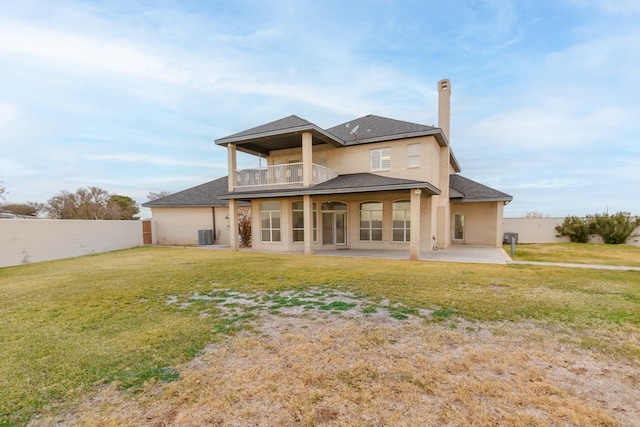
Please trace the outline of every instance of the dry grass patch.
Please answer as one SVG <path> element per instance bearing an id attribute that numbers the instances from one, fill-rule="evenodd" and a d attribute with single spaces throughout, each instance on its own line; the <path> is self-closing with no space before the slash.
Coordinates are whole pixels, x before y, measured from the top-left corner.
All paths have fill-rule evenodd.
<path id="1" fill-rule="evenodd" d="M 627 245 L 595 244 L 573 243 L 553 243 L 549 244 L 520 244 L 516 246 L 516 254 L 511 258 L 517 261 L 528 261 L 585 264 L 593 264 L 617 266 L 629 266 L 640 267 L 640 247 Z M 510 246 L 505 246 L 505 251 L 510 254 Z"/>
<path id="2" fill-rule="evenodd" d="M 511 325 L 530 321 L 554 331 L 551 340 L 620 363 L 640 367 L 640 274 L 634 271 L 580 270 L 527 265 L 450 264 L 450 263 L 416 262 L 210 251 L 195 248 L 141 248 L 113 253 L 0 269 L 0 426 L 26 425 L 32 418 L 51 419 L 49 416 L 75 408 L 100 388 L 117 390 L 114 395 L 130 400 L 129 407 L 150 415 L 153 384 L 178 380 L 186 371 L 182 368 L 207 346 L 233 335 L 279 349 L 288 344 L 269 331 L 283 329 L 279 323 L 264 321 L 292 317 L 311 322 L 290 331 L 320 335 L 319 320 L 349 318 L 357 342 L 369 342 L 374 355 L 392 343 L 387 327 L 398 334 L 398 341 L 412 338 L 400 336 L 406 333 L 420 335 L 420 331 L 395 327 L 416 322 L 417 326 L 435 328 L 424 333 L 426 337 L 440 331 L 451 341 L 459 334 L 472 336 L 484 325 Z M 405 386 L 405 380 L 391 380 L 377 371 L 367 380 L 367 370 L 375 367 L 342 365 L 340 372 L 323 373 L 311 384 L 321 384 L 321 401 L 333 394 L 334 384 L 351 383 L 365 388 L 370 382 L 383 388 Z M 314 411 L 325 411 L 318 419 L 331 418 L 333 407 L 310 406 Z M 415 373 L 423 388 L 431 390 L 431 382 Z M 364 364 L 370 355 L 364 349 L 357 358 Z M 502 327 L 486 326 L 500 339 Z M 506 327 L 504 337 L 519 338 Z M 167 399 L 161 396 L 156 398 L 155 406 Z M 326 342 L 339 343 L 322 334 Z M 260 335 L 242 335 L 256 330 Z M 283 387 L 289 387 L 285 373 Z M 437 356 L 429 363 L 437 366 Z M 264 356 L 258 351 L 254 360 Z"/>
<path id="3" fill-rule="evenodd" d="M 306 292 L 240 294 L 236 292 L 215 300 L 230 318 L 252 306 L 255 317 L 242 319 L 243 331 L 207 348 L 206 353 L 180 368 L 181 380 L 167 384 L 151 383 L 137 396 L 107 386 L 72 412 L 38 420 L 32 425 L 135 426 L 358 425 L 502 425 L 519 426 L 542 425 L 614 426 L 640 424 L 640 376 L 635 365 L 611 359 L 582 348 L 572 341 L 570 331 L 546 327 L 530 322 L 470 322 L 450 316 L 446 322 L 437 321 L 432 312 L 422 311 L 407 315 L 407 320 L 393 319 L 388 305 L 373 303 L 353 294 L 312 289 Z M 346 310 L 332 311 L 309 305 L 313 299 L 324 304 L 339 301 L 353 305 Z M 376 313 L 362 312 L 367 307 L 377 307 Z M 271 308 L 279 304 L 278 313 Z"/>

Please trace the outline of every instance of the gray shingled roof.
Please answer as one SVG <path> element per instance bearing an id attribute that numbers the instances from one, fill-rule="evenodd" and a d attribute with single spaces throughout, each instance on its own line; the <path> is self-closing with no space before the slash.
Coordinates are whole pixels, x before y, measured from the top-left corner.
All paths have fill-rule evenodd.
<path id="1" fill-rule="evenodd" d="M 426 134 L 438 134 L 440 130 L 436 127 L 392 119 L 374 115 L 367 115 L 327 129 L 327 131 L 344 141 L 349 145 L 384 140 L 404 138 L 414 136 L 420 136 Z"/>
<path id="2" fill-rule="evenodd" d="M 486 201 L 510 201 L 514 198 L 512 196 L 489 187 L 472 180 L 456 174 L 450 174 L 450 199 L 462 199 L 463 202 L 467 201 L 471 202 Z"/>
<path id="3" fill-rule="evenodd" d="M 231 135 L 215 140 L 216 145 L 226 146 L 231 143 L 235 143 L 238 150 L 254 154 L 270 155 L 271 151 L 300 147 L 301 143 L 300 133 L 309 131 L 312 135 L 312 141 L 314 145 L 326 143 L 332 144 L 337 147 L 344 146 L 387 141 L 424 136 L 433 136 L 441 147 L 448 146 L 448 142 L 440 128 L 373 115 L 369 115 L 352 120 L 325 130 L 310 122 L 295 115 L 287 117 Z M 457 173 L 461 170 L 460 166 L 451 149 L 450 154 L 450 161 Z"/>
<path id="4" fill-rule="evenodd" d="M 293 115 L 264 124 L 217 140 L 218 141 L 223 141 L 227 139 L 234 139 L 249 136 L 275 132 L 285 130 L 303 127 L 317 127 L 316 125 L 295 115 Z"/>
<path id="5" fill-rule="evenodd" d="M 367 173 L 358 173 L 354 174 L 345 174 L 310 188 L 291 188 L 268 190 L 260 190 L 245 192 L 228 193 L 228 180 L 227 176 L 167 196 L 153 201 L 145 202 L 142 206 L 151 208 L 156 207 L 207 207 L 228 206 L 228 198 L 246 199 L 257 197 L 268 197 L 291 196 L 309 194 L 341 194 L 421 188 L 432 194 L 440 194 L 440 190 L 428 182 L 388 177 Z M 512 201 L 512 196 L 489 187 L 457 174 L 451 174 L 450 179 L 450 198 L 468 202 L 489 201 Z"/>
<path id="6" fill-rule="evenodd" d="M 142 206 L 151 208 L 156 207 L 207 207 L 228 206 L 228 201 L 217 197 L 228 192 L 228 178 L 226 176 L 176 193 L 165 197 L 151 201 L 142 204 Z"/>
<path id="7" fill-rule="evenodd" d="M 288 117 L 281 119 L 259 126 L 225 137 L 215 140 L 216 145 L 226 146 L 231 143 L 235 143 L 238 150 L 254 154 L 258 154 L 269 155 L 271 151 L 300 147 L 301 145 L 301 132 L 310 132 L 312 136 L 312 143 L 315 145 L 327 143 L 337 146 L 344 146 L 344 141 L 329 133 L 325 130 L 314 124 L 297 116 L 293 115 Z"/>
<path id="8" fill-rule="evenodd" d="M 411 188 L 417 188 L 422 187 L 426 184 L 431 185 L 427 182 L 389 177 L 368 173 L 355 173 L 353 174 L 346 174 L 340 175 L 333 179 L 319 184 L 313 187 L 314 190 L 343 189 L 354 189 L 374 187 L 407 186 Z"/>

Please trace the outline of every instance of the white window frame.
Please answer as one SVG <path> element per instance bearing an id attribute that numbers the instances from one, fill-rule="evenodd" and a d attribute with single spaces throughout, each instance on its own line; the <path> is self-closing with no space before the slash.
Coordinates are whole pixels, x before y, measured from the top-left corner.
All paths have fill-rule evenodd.
<path id="1" fill-rule="evenodd" d="M 292 204 L 292 236 L 293 242 L 304 242 L 304 226 L 300 227 L 296 227 L 296 215 L 304 215 L 303 202 L 301 201 L 293 201 Z M 317 207 L 315 202 L 313 202 L 313 210 L 312 214 L 313 228 L 313 241 L 317 243 Z M 296 231 L 302 231 L 303 239 L 301 240 L 296 240 Z"/>
<path id="2" fill-rule="evenodd" d="M 360 241 L 377 242 L 381 242 L 383 239 L 383 212 L 384 206 L 382 202 L 374 201 L 360 202 Z M 379 205 L 379 209 L 363 209 L 366 205 Z M 373 226 L 374 221 L 379 221 L 380 225 L 378 228 Z M 374 213 L 379 213 L 379 220 L 374 219 Z M 374 239 L 374 232 L 379 235 L 380 238 Z M 363 238 L 363 232 L 366 232 L 368 238 Z"/>
<path id="3" fill-rule="evenodd" d="M 280 202 L 274 201 L 269 201 L 260 203 L 261 242 L 276 243 L 281 242 L 281 217 Z"/>
<path id="4" fill-rule="evenodd" d="M 391 147 L 386 147 L 384 148 L 374 149 L 370 150 L 370 163 L 371 171 L 376 171 L 391 170 Z"/>
<path id="5" fill-rule="evenodd" d="M 403 243 L 410 242 L 410 231 L 411 233 L 410 221 L 411 217 L 410 204 L 410 200 L 399 200 L 392 203 L 392 241 L 394 242 Z M 396 231 L 401 231 L 403 239 L 401 240 L 396 240 Z M 399 203 L 409 203 L 409 208 L 399 208 Z M 397 226 L 399 222 L 402 226 Z"/>
<path id="6" fill-rule="evenodd" d="M 420 157 L 421 151 L 421 144 L 417 143 L 412 144 L 407 144 L 407 168 L 416 168 L 420 167 L 421 163 Z"/>

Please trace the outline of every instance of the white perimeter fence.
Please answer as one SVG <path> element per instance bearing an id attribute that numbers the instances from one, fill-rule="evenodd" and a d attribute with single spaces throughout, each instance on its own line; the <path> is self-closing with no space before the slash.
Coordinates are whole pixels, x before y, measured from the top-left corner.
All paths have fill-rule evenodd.
<path id="1" fill-rule="evenodd" d="M 100 221 L 78 220 L 16 219 L 1 219 L 0 224 L 0 267 L 4 267 L 79 256 L 129 248 L 143 245 L 143 221 Z M 569 241 L 567 237 L 556 237 L 555 226 L 563 222 L 565 218 L 504 218 L 502 231 L 518 233 L 518 243 L 548 243 Z M 629 245 L 640 246 L 640 227 L 626 243 Z M 599 238 L 594 238 L 593 243 L 599 242 Z"/>
<path id="2" fill-rule="evenodd" d="M 19 219 L 1 219 L 0 224 L 0 267 L 4 267 L 43 261 L 74 257 L 134 247 L 143 245 L 142 221 L 121 221 L 117 220 L 107 221 L 77 220 Z"/>
<path id="3" fill-rule="evenodd" d="M 556 237 L 557 233 L 555 227 L 562 224 L 566 218 L 563 217 L 557 217 L 553 218 L 503 218 L 503 232 L 513 232 L 518 233 L 518 243 L 546 243 L 569 242 L 569 237 Z M 640 246 L 640 226 L 626 242 L 627 245 Z M 602 243 L 600 236 L 593 236 L 590 241 L 593 243 Z"/>

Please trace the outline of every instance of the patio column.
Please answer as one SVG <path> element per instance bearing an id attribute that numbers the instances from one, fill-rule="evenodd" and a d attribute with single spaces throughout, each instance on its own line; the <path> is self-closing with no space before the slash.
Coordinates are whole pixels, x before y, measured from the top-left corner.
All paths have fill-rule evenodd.
<path id="1" fill-rule="evenodd" d="M 313 206 L 312 201 L 310 195 L 303 195 L 303 211 L 304 233 L 304 251 L 305 255 L 313 255 Z"/>
<path id="2" fill-rule="evenodd" d="M 496 227 L 495 246 L 499 248 L 502 247 L 503 235 L 503 211 L 505 203 L 503 202 L 496 202 Z"/>
<path id="3" fill-rule="evenodd" d="M 236 199 L 229 199 L 229 210 L 230 232 L 230 251 L 239 251 L 239 243 L 238 238 L 239 234 L 238 217 L 238 207 Z"/>
<path id="4" fill-rule="evenodd" d="M 312 171 L 312 134 L 309 132 L 303 132 L 302 135 L 302 151 L 303 173 L 303 187 L 308 187 L 312 185 L 313 176 Z"/>
<path id="5" fill-rule="evenodd" d="M 413 189 L 410 193 L 410 260 L 415 261 L 419 260 L 420 248 L 421 224 L 420 225 L 421 211 L 421 189 Z"/>
<path id="6" fill-rule="evenodd" d="M 228 191 L 233 192 L 236 186 L 237 181 L 236 178 L 236 170 L 237 166 L 236 155 L 236 144 L 227 144 L 228 162 Z"/>

